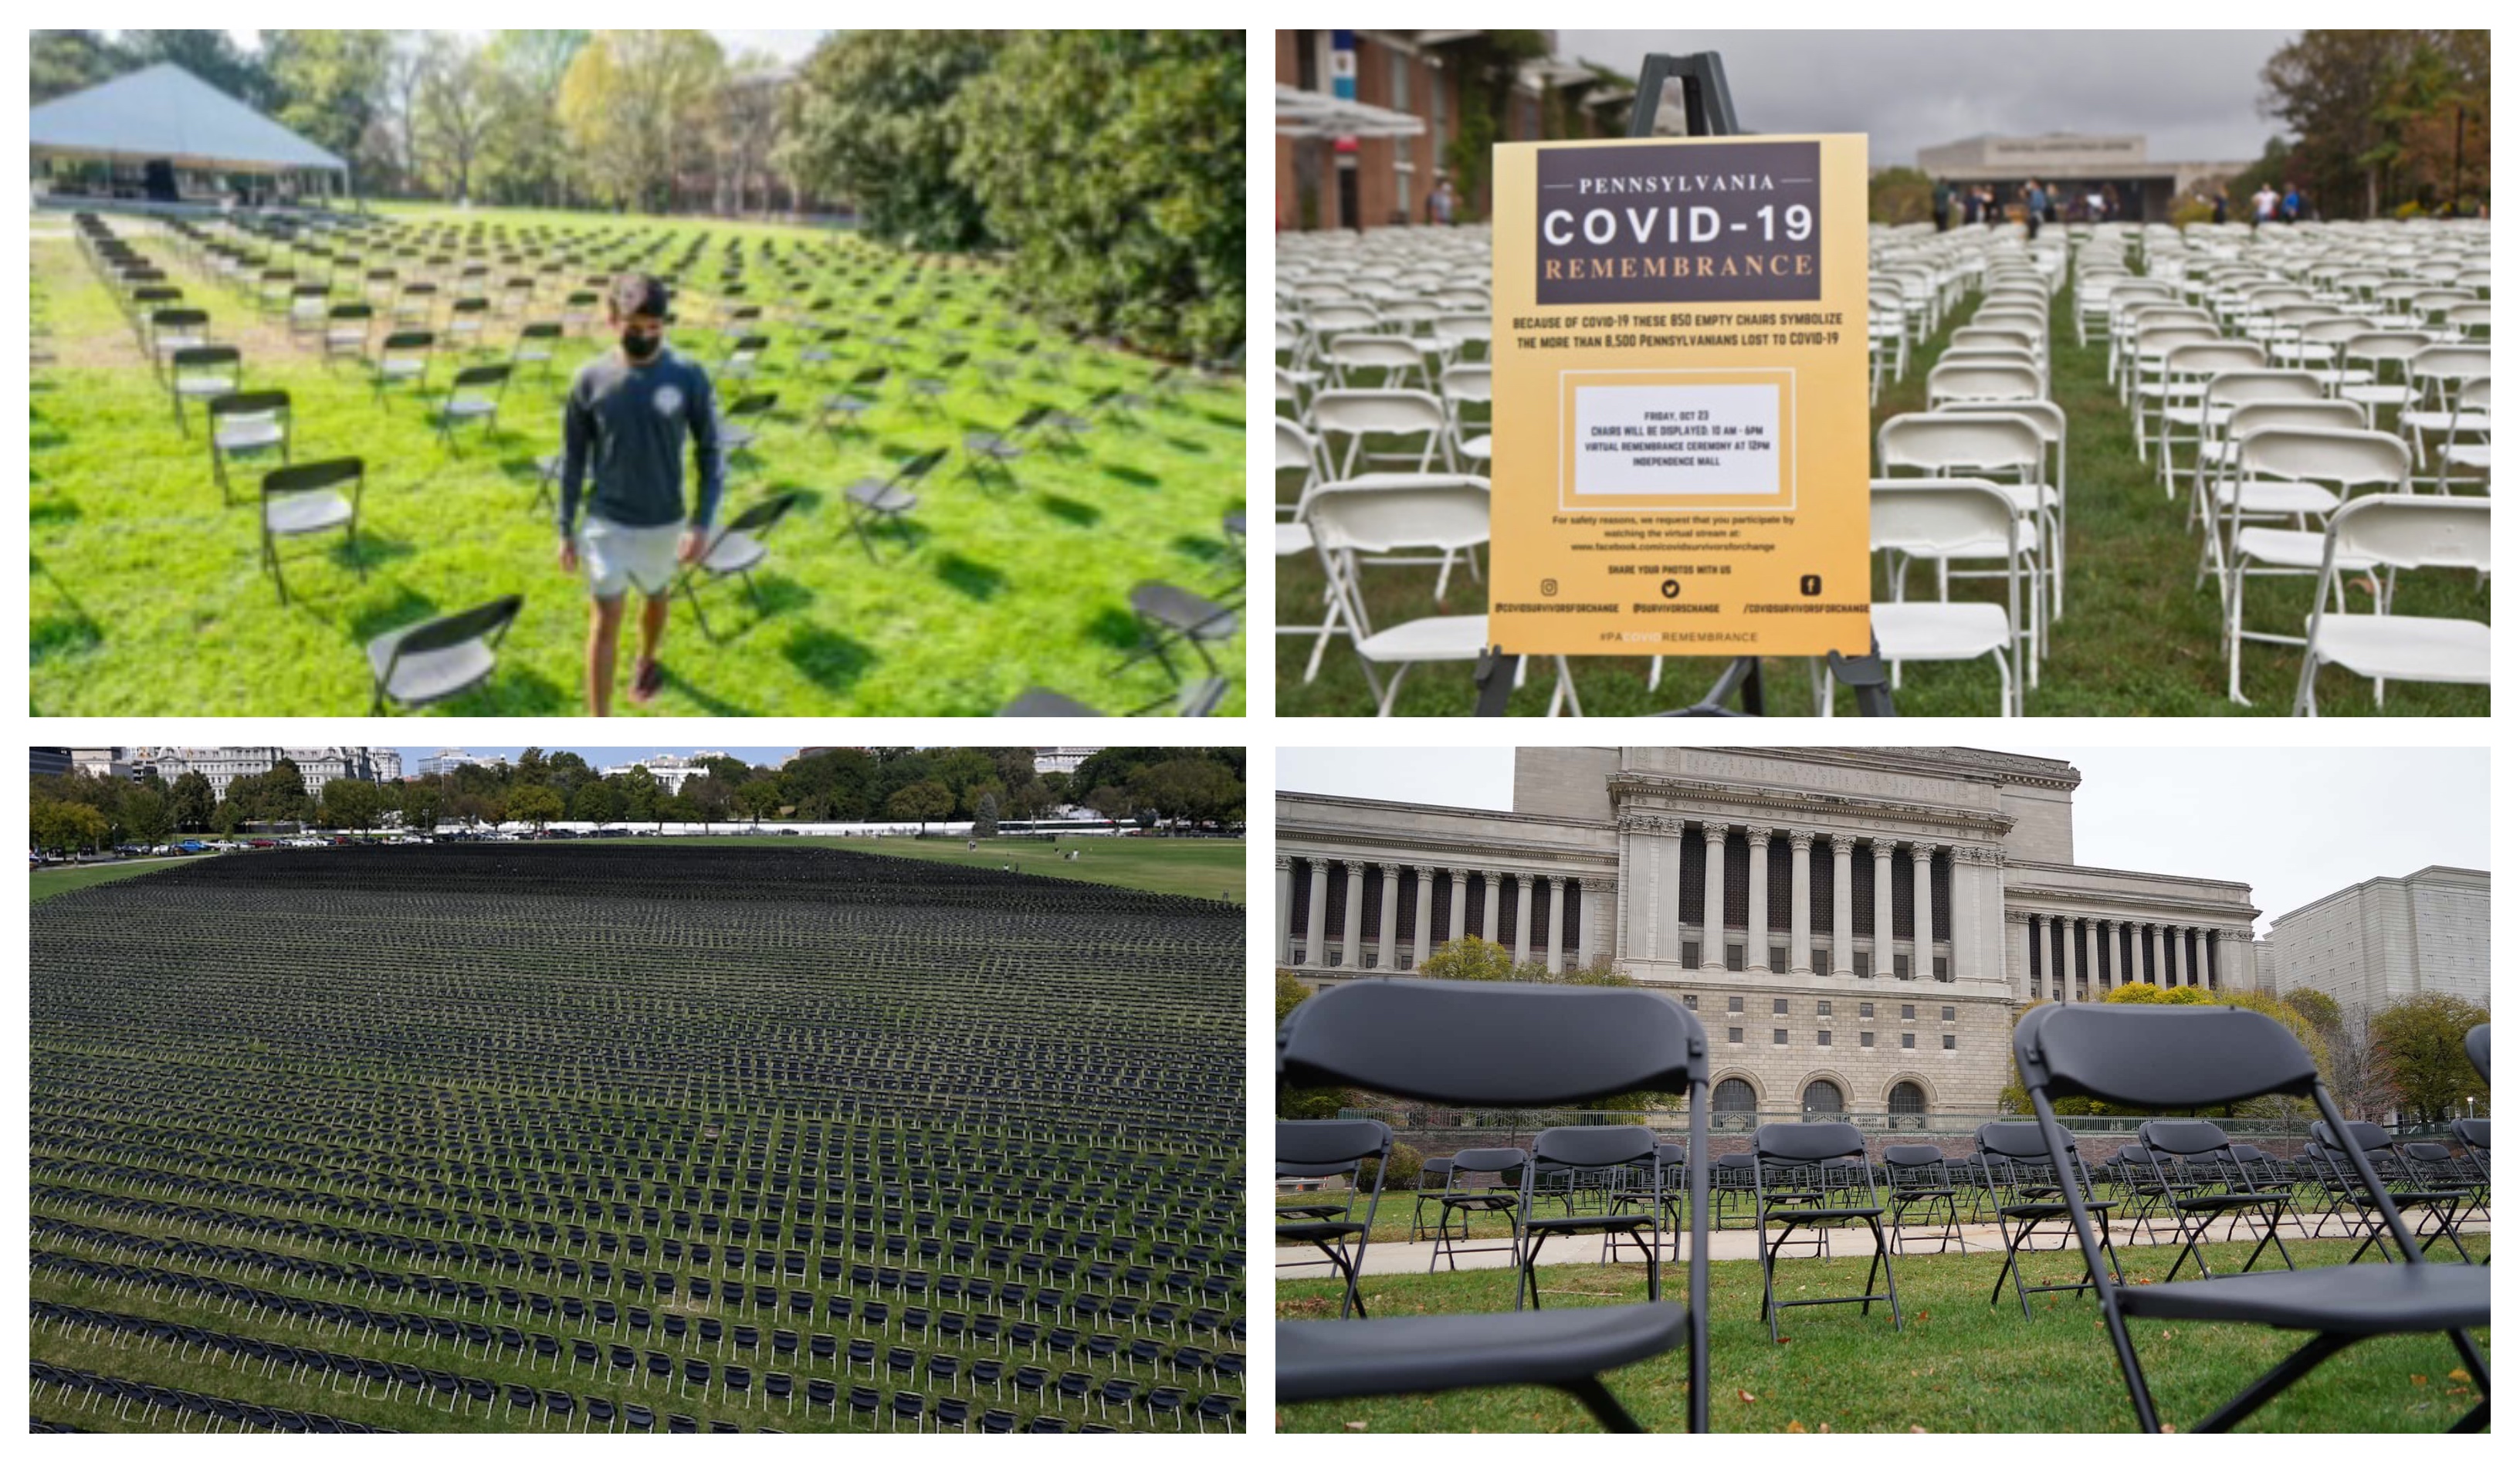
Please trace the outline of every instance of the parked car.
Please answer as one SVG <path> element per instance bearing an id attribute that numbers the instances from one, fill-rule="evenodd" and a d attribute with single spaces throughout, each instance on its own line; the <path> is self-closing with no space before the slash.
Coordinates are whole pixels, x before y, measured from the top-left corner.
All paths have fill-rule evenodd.
<path id="1" fill-rule="evenodd" d="M 207 851 L 206 845 L 198 840 L 186 840 L 178 845 L 179 852 L 187 855 L 200 854 Z"/>
<path id="2" fill-rule="evenodd" d="M 254 849 L 271 849 L 279 846 L 276 840 L 265 838 L 252 838 L 248 841 L 248 847 Z"/>

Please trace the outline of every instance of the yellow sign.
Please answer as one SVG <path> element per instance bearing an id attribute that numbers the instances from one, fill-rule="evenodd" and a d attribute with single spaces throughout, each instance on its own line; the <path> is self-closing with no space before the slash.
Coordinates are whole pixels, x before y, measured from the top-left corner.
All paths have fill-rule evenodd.
<path id="1" fill-rule="evenodd" d="M 1504 145 L 1495 150 L 1491 639 L 1508 652 L 1529 654 L 1808 655 L 1868 649 L 1868 189 L 1863 136 L 1761 137 Z"/>

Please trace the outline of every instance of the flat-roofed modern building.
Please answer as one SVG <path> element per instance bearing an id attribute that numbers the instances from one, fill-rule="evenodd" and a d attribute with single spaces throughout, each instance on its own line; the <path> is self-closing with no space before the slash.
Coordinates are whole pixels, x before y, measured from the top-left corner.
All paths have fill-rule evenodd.
<path id="1" fill-rule="evenodd" d="M 2016 191 L 2026 180 L 2037 179 L 2059 197 L 2060 212 L 2079 217 L 2081 201 L 2091 194 L 2114 195 L 2121 219 L 2138 222 L 2168 222 L 2179 200 L 2204 185 L 2232 176 L 2250 165 L 2249 161 L 2167 162 L 2148 159 L 2148 141 L 2141 135 L 2051 134 L 2034 137 L 1978 136 L 1918 150 L 1916 165 L 1933 177 L 1957 183 L 1993 185 L 2001 203 L 2014 204 Z"/>
<path id="2" fill-rule="evenodd" d="M 2314 989 L 2329 996 L 2348 1011 L 2371 1012 L 2416 993 L 2445 993 L 2484 1005 L 2490 1002 L 2490 874 L 2482 870 L 2431 865 L 2403 877 L 2374 877 L 2350 886 L 2276 918 L 2268 945 L 2272 981 L 2277 990 Z"/>
<path id="3" fill-rule="evenodd" d="M 2072 813 L 2082 775 L 2067 762 L 1967 748 L 1518 748 L 1509 813 L 1285 792 L 1277 797 L 1277 961 L 1314 984 L 1407 970 L 1447 940 L 1475 933 L 1554 970 L 1604 962 L 1696 1009 L 1716 1046 L 1719 1109 L 1885 1112 L 1990 1110 L 2008 1076 L 2011 1012 L 2032 999 L 2089 1000 L 2135 980 L 2214 990 L 2259 988 L 2253 904 L 2247 883 L 2094 867 L 2075 862 Z"/>

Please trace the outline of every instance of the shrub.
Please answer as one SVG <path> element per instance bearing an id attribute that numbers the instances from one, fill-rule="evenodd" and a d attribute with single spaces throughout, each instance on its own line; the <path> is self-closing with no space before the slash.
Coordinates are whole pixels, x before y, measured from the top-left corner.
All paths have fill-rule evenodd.
<path id="1" fill-rule="evenodd" d="M 1410 1145 L 1395 1141 L 1391 1147 L 1387 1174 L 1382 1180 L 1386 1192 L 1416 1184 L 1423 1166 L 1422 1154 Z M 1374 1182 L 1378 1161 L 1369 1160 L 1361 1166 L 1357 1181 L 1361 1188 L 1370 1188 Z"/>

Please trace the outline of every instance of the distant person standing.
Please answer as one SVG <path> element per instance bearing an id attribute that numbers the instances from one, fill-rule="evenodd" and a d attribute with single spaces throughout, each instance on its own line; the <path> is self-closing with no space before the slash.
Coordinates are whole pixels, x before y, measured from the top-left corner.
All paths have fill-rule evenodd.
<path id="1" fill-rule="evenodd" d="M 1931 214 L 1937 233 L 1947 232 L 1950 226 L 1954 191 L 1947 180 L 1936 179 L 1933 184 L 1931 198 Z"/>
<path id="2" fill-rule="evenodd" d="M 1429 222 L 1447 227 L 1454 222 L 1456 200 L 1449 177 L 1439 173 L 1427 200 Z"/>
<path id="3" fill-rule="evenodd" d="M 2290 224 L 2298 222 L 2302 216 L 2303 199 L 2298 184 L 2288 181 L 2278 206 L 2278 216 L 2283 223 Z"/>
<path id="4" fill-rule="evenodd" d="M 2026 216 L 2027 237 L 2031 242 L 2036 240 L 2049 205 L 2048 196 L 2036 179 L 2031 179 L 2025 184 L 2021 195 Z"/>
<path id="5" fill-rule="evenodd" d="M 587 689 L 592 716 L 608 716 L 625 596 L 633 585 L 645 595 L 640 648 L 629 697 L 640 705 L 653 699 L 664 682 L 658 655 L 676 568 L 698 560 L 724 488 L 724 462 L 712 384 L 704 369 L 664 347 L 668 288 L 650 274 L 626 273 L 614 281 L 607 306 L 619 345 L 581 367 L 564 405 L 559 563 L 563 572 L 585 571 L 592 598 Z M 686 510 L 681 461 L 687 440 L 694 451 L 699 480 L 698 500 Z M 581 493 L 590 468 L 595 479 L 582 531 L 576 521 Z"/>
<path id="6" fill-rule="evenodd" d="M 2274 219 L 2280 197 L 2270 182 L 2265 182 L 2252 198 L 2254 226 L 2264 226 Z"/>
<path id="7" fill-rule="evenodd" d="M 2227 190 L 2218 186 L 2211 200 L 2213 211 L 2213 222 L 2218 225 L 2228 224 L 2229 206 Z"/>
<path id="8" fill-rule="evenodd" d="M 1982 185 L 1978 191 L 1982 222 L 1991 230 L 2003 221 L 2003 210 L 1999 206 L 1995 191 L 1991 185 Z"/>

